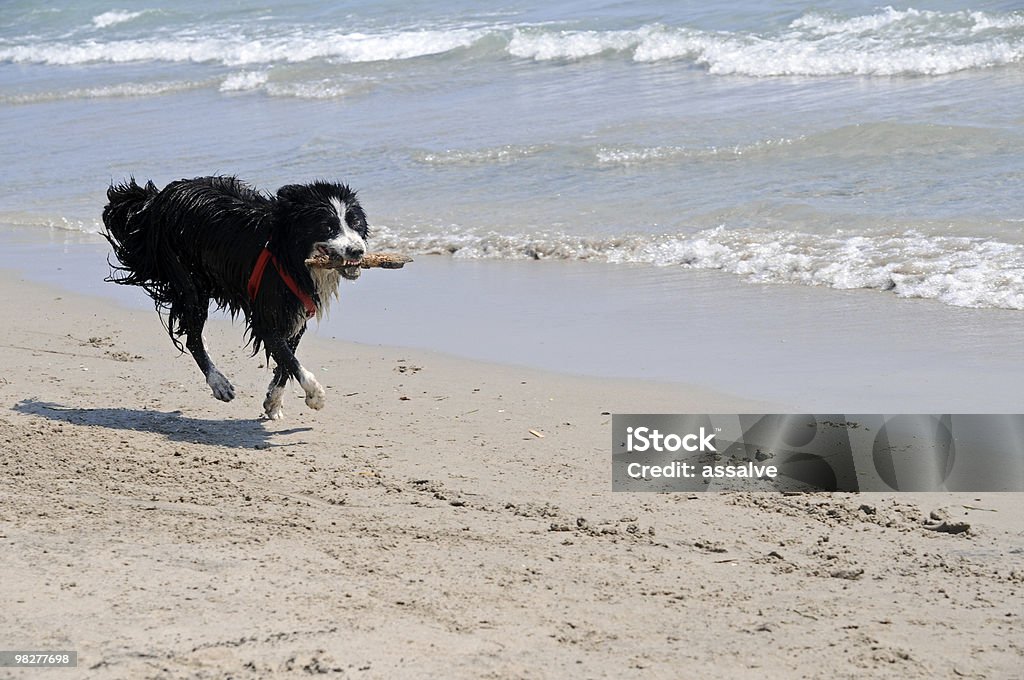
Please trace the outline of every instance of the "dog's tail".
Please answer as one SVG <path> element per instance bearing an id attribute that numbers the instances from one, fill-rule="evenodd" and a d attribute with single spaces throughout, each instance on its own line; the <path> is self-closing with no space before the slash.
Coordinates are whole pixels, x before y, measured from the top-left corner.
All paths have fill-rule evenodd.
<path id="1" fill-rule="evenodd" d="M 117 262 L 112 262 L 108 256 L 111 272 L 106 281 L 126 285 L 138 286 L 144 289 L 153 300 L 162 317 L 166 313 L 171 316 L 164 322 L 173 342 L 181 350 L 182 346 L 177 336 L 175 324 L 179 322 L 174 313 L 176 306 L 177 296 L 169 279 L 169 272 L 163 271 L 168 265 L 162 265 L 159 251 L 161 235 L 147 213 L 150 203 L 160 192 L 151 180 L 144 186 L 139 186 L 133 177 L 126 182 L 111 185 L 107 192 L 108 202 L 103 211 L 102 219 L 105 227 L 102 234 L 110 244 Z"/>
<path id="2" fill-rule="evenodd" d="M 106 205 L 103 209 L 103 238 L 110 243 L 118 263 L 107 261 L 111 266 L 111 275 L 104 281 L 129 286 L 140 286 L 152 295 L 151 284 L 160 279 L 153 256 L 152 233 L 146 227 L 146 220 L 142 214 L 147 206 L 160 191 L 152 181 L 139 186 L 133 177 L 126 182 L 111 185 L 106 191 Z"/>
<path id="3" fill-rule="evenodd" d="M 107 190 L 108 203 L 104 208 L 102 218 L 105 228 L 102 233 L 111 246 L 119 264 L 110 263 L 112 272 L 107 281 L 130 285 L 143 285 L 152 278 L 149 240 L 144 219 L 136 219 L 159 190 L 150 180 L 144 187 L 138 185 L 133 177 L 126 182 L 112 185 Z"/>
<path id="4" fill-rule="evenodd" d="M 128 181 L 120 184 L 112 184 L 107 191 L 108 204 L 104 208 L 102 219 L 108 231 L 113 233 L 116 238 L 121 239 L 126 233 L 132 216 L 142 210 L 146 203 L 159 192 L 151 180 L 143 187 L 137 184 L 133 176 Z"/>

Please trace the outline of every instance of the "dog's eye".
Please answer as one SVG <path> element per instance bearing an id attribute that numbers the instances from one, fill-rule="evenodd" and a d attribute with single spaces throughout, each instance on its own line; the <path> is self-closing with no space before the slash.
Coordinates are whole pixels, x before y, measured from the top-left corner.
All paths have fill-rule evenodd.
<path id="1" fill-rule="evenodd" d="M 359 232 L 366 228 L 364 223 L 357 214 L 350 212 L 346 214 L 346 222 L 348 227 L 353 230 Z"/>

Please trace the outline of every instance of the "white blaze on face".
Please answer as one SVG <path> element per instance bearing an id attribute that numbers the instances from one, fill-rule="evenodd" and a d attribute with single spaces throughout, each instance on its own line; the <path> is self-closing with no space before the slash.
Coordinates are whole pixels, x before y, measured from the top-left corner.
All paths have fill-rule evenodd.
<path id="1" fill-rule="evenodd" d="M 349 248 L 357 247 L 365 251 L 366 245 L 365 241 L 360 234 L 350 227 L 345 219 L 345 215 L 347 211 L 347 206 L 340 201 L 337 197 L 329 199 L 334 208 L 340 223 L 341 231 L 340 235 L 327 243 L 328 247 L 341 254 L 345 254 Z"/>
<path id="2" fill-rule="evenodd" d="M 309 257 L 315 257 L 321 253 L 321 246 L 335 256 L 347 257 L 350 248 L 356 248 L 361 252 L 365 252 L 366 243 L 360 234 L 347 225 L 345 217 L 348 207 L 338 197 L 334 197 L 329 200 L 339 221 L 340 234 L 331 240 L 314 244 Z M 316 318 L 320 320 L 328 311 L 331 300 L 338 295 L 338 288 L 341 278 L 340 270 L 312 267 L 310 271 L 316 291 L 320 299 L 320 304 L 317 308 Z"/>

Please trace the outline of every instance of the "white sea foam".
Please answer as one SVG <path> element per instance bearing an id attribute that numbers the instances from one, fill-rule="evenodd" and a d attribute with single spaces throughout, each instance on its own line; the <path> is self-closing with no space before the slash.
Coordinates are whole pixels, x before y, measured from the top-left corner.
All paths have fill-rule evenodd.
<path id="1" fill-rule="evenodd" d="M 98 28 L 105 28 L 110 26 L 127 22 L 144 14 L 144 11 L 111 10 L 95 16 L 92 19 L 92 24 Z"/>
<path id="2" fill-rule="evenodd" d="M 650 25 L 631 31 L 552 31 L 541 29 L 515 30 L 507 50 L 514 56 L 539 60 L 578 60 L 606 53 L 629 53 L 636 62 L 685 61 L 705 67 L 711 74 L 759 76 L 898 75 L 940 75 L 965 70 L 1018 63 L 1024 60 L 1024 14 L 997 15 L 977 11 L 948 13 L 887 8 L 874 14 L 849 18 L 810 13 L 792 22 L 785 31 L 773 34 L 704 31 L 691 28 Z"/>
<path id="3" fill-rule="evenodd" d="M 508 46 L 508 52 L 513 56 L 541 61 L 559 59 L 580 59 L 600 54 L 604 52 L 618 52 L 630 49 L 636 46 L 650 29 L 643 29 L 639 31 L 566 31 L 552 32 L 542 29 L 517 29 L 513 33 Z"/>
<path id="4" fill-rule="evenodd" d="M 282 34 L 262 37 L 247 37 L 232 32 L 204 35 L 187 32 L 172 37 L 102 41 L 92 39 L 78 42 L 29 42 L 0 47 L 0 61 L 62 65 L 73 65 L 96 62 L 122 63 L 151 61 L 217 63 L 233 66 L 268 64 L 276 62 L 305 62 L 313 59 L 326 58 L 346 63 L 401 60 L 442 53 L 473 44 L 480 36 L 481 32 L 464 29 L 441 31 L 410 31 L 373 35 L 359 33 L 315 32 L 294 29 Z"/>
<path id="5" fill-rule="evenodd" d="M 224 79 L 220 86 L 220 91 L 225 92 L 243 91 L 259 89 L 268 81 L 268 73 L 265 71 L 244 71 L 230 75 Z"/>
<path id="6" fill-rule="evenodd" d="M 898 35 L 911 29 L 918 33 L 974 34 L 989 30 L 1015 29 L 1024 28 L 1024 15 L 1018 14 L 996 15 L 980 11 L 939 12 L 912 9 L 897 10 L 889 6 L 872 15 L 849 18 L 845 18 L 812 12 L 792 21 L 789 28 L 818 35 L 881 33 L 891 32 Z"/>
<path id="7" fill-rule="evenodd" d="M 942 75 L 970 69 L 1012 64 L 1024 60 L 1024 36 L 1009 40 L 997 39 L 965 44 L 942 40 L 914 44 L 909 35 L 906 40 L 880 42 L 869 36 L 858 38 L 844 34 L 813 40 L 790 37 L 771 39 L 714 36 L 690 31 L 666 31 L 651 36 L 636 47 L 634 60 L 648 62 L 679 59 L 691 60 L 716 75 L 787 76 L 867 75 L 874 76 L 915 75 Z"/>
<path id="8" fill-rule="evenodd" d="M 35 230 L 54 230 L 62 232 L 70 232 L 69 237 L 77 233 L 94 234 L 100 234 L 103 229 L 103 225 L 99 218 L 70 218 L 65 216 L 53 217 L 30 212 L 18 211 L 11 212 L 5 211 L 0 211 L 0 223 L 6 227 L 12 227 L 19 229 L 25 228 Z"/>
<path id="9" fill-rule="evenodd" d="M 441 166 L 458 166 L 512 163 L 542 153 L 551 147 L 548 145 L 503 145 L 498 147 L 466 150 L 451 149 L 440 151 L 418 151 L 412 154 L 415 161 L 428 165 Z"/>
<path id="10" fill-rule="evenodd" d="M 609 145 L 583 146 L 544 144 L 520 145 L 506 145 L 473 149 L 447 149 L 440 151 L 417 150 L 411 153 L 412 160 L 425 165 L 442 166 L 500 165 L 515 163 L 525 159 L 541 155 L 560 156 L 554 162 L 575 164 L 583 161 L 589 165 L 603 168 L 645 166 L 661 163 L 673 163 L 720 158 L 726 160 L 768 152 L 805 141 L 806 137 L 802 136 L 795 139 L 786 138 L 768 139 L 745 144 L 716 147 L 691 147 L 679 145 L 642 146 L 638 145 Z"/>
<path id="11" fill-rule="evenodd" d="M 739 276 L 750 283 L 822 286 L 837 289 L 870 289 L 889 292 L 903 298 L 927 299 L 958 307 L 1024 310 L 1024 245 L 975 237 L 935 235 L 913 230 L 885 233 L 856 234 L 839 230 L 824 235 L 781 229 L 729 229 L 719 227 L 688 234 L 583 236 L 554 231 L 508 234 L 491 231 L 393 229 L 383 225 L 374 225 L 373 245 L 376 250 L 441 255 L 473 260 L 561 260 L 722 271 Z M 4 215 L 4 223 L 97 233 L 100 227 L 97 220 L 45 219 Z"/>
<path id="12" fill-rule="evenodd" d="M 85 88 L 80 88 L 64 91 L 45 91 L 0 95 L 0 104 L 26 104 L 67 99 L 86 99 L 152 96 L 201 88 L 209 85 L 210 81 L 161 81 L 142 83 L 122 83 Z"/>
<path id="13" fill-rule="evenodd" d="M 620 264 L 639 264 L 719 270 L 735 274 L 751 282 L 825 286 L 838 289 L 866 288 L 892 292 L 900 297 L 933 299 L 952 306 L 1024 309 L 1024 246 L 977 238 L 928 235 L 914 231 L 885 235 L 859 236 L 844 234 L 819 235 L 781 230 L 715 228 L 688 235 L 583 237 L 554 232 L 512 235 L 493 232 L 419 233 L 397 233 L 381 227 L 373 239 L 376 248 L 428 254 L 445 254 L 464 259 L 543 259 L 586 260 Z"/>
<path id="14" fill-rule="evenodd" d="M 332 99 L 345 96 L 351 93 L 352 88 L 338 83 L 329 79 L 324 79 L 309 81 L 269 81 L 269 71 L 243 71 L 229 75 L 223 80 L 219 89 L 223 92 L 242 92 L 261 91 L 271 96 L 278 97 L 289 97 L 303 99 Z"/>
<path id="15" fill-rule="evenodd" d="M 674 145 L 641 147 L 631 146 L 601 146 L 595 150 L 594 155 L 599 166 L 636 166 L 662 162 L 682 161 L 688 159 L 732 158 L 764 152 L 781 147 L 792 145 L 795 140 L 787 138 L 762 140 L 751 144 L 717 147 L 702 147 L 694 148 Z"/>
<path id="16" fill-rule="evenodd" d="M 407 31 L 392 34 L 376 35 L 353 34 L 336 36 L 328 47 L 333 53 L 324 56 L 334 57 L 349 62 L 364 62 L 401 60 L 444 53 L 460 48 L 468 47 L 485 35 L 484 31 L 466 29 Z"/>
<path id="17" fill-rule="evenodd" d="M 333 99 L 343 97 L 352 93 L 352 89 L 330 80 L 311 81 L 288 83 L 268 83 L 265 89 L 269 95 L 279 97 L 292 97 L 302 99 Z"/>
<path id="18" fill-rule="evenodd" d="M 626 30 L 563 30 L 547 25 L 444 27 L 386 31 L 377 33 L 349 32 L 336 28 L 289 25 L 243 27 L 215 25 L 188 28 L 135 39 L 44 40 L 34 36 L 10 40 L 0 47 L 0 61 L 70 65 L 94 62 L 115 63 L 149 61 L 217 63 L 232 66 L 256 66 L 284 62 L 297 63 L 320 59 L 341 63 L 398 61 L 478 47 L 471 55 L 510 56 L 537 61 L 577 60 L 610 57 L 646 62 L 680 61 L 707 69 L 711 74 L 756 76 L 901 75 L 939 75 L 965 70 L 1021 63 L 1024 59 L 1024 12 L 996 13 L 977 11 L 944 12 L 887 8 L 870 14 L 849 17 L 817 12 L 806 13 L 783 28 L 770 31 L 707 31 L 691 27 L 649 24 Z M 116 10 L 95 16 L 93 24 L 107 26 L 133 19 L 142 13 Z"/>
<path id="19" fill-rule="evenodd" d="M 632 145 L 619 145 L 575 146 L 548 144 L 508 145 L 471 149 L 447 149 L 439 151 L 416 150 L 410 155 L 416 162 L 432 166 L 460 166 L 509 164 L 540 155 L 560 155 L 561 159 L 554 161 L 578 163 L 581 159 L 596 167 L 627 167 L 717 158 L 730 159 L 769 151 L 792 145 L 807 138 L 800 137 L 796 139 L 783 138 L 762 140 L 752 143 L 718 147 L 691 147 L 676 145 L 644 146 Z"/>

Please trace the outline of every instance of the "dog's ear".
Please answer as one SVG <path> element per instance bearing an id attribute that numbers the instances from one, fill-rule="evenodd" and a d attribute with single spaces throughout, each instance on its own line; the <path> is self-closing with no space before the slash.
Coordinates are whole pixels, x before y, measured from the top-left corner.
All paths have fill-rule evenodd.
<path id="1" fill-rule="evenodd" d="M 277 192 L 277 199 L 291 203 L 300 202 L 308 195 L 308 186 L 297 184 L 291 184 L 280 187 Z"/>

